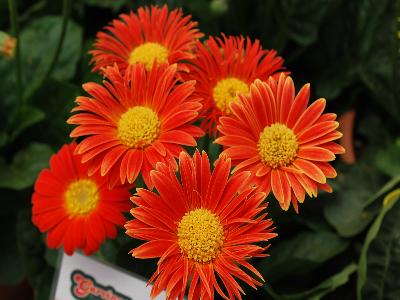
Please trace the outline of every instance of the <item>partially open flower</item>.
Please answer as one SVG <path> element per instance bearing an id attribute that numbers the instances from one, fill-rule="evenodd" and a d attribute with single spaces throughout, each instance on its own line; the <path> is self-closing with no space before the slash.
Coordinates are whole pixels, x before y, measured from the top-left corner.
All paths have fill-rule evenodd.
<path id="1" fill-rule="evenodd" d="M 14 55 L 17 40 L 13 37 L 4 32 L 0 31 L 0 52 L 3 56 L 8 57 L 13 57 Z"/>

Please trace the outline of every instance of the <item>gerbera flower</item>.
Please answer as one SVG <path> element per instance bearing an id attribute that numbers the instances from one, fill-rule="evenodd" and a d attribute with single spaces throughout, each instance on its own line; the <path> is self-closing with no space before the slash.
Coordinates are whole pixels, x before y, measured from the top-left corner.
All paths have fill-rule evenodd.
<path id="1" fill-rule="evenodd" d="M 127 235 L 147 242 L 131 251 L 132 256 L 138 258 L 160 258 L 157 265 L 157 270 L 148 283 L 155 282 L 151 292 L 152 297 L 157 296 L 162 290 L 166 290 L 167 299 L 183 299 L 188 284 L 188 299 L 214 299 L 215 291 L 225 299 L 241 299 L 242 289 L 237 282 L 236 278 L 254 287 L 261 285 L 262 275 L 247 261 L 253 257 L 264 257 L 267 246 L 263 247 L 253 243 L 264 242 L 276 236 L 271 227 L 272 221 L 266 218 L 265 193 L 256 191 L 255 186 L 246 183 L 250 172 L 243 172 L 229 177 L 231 166 L 231 160 L 223 156 L 216 161 L 214 171 L 210 171 L 209 160 L 205 152 L 201 155 L 197 150 L 192 158 L 184 151 L 179 156 L 180 180 L 176 176 L 175 169 L 165 164 L 157 164 L 156 170 L 152 171 L 151 176 L 159 194 L 143 189 L 137 189 L 137 194 L 130 199 L 137 206 L 130 210 L 135 219 L 127 222 L 125 226 Z"/>
<path id="2" fill-rule="evenodd" d="M 216 133 L 216 125 L 220 116 L 231 114 L 230 104 L 237 100 L 237 93 L 248 93 L 250 84 L 256 79 L 267 80 L 269 76 L 283 70 L 283 59 L 277 55 L 275 50 L 263 50 L 258 39 L 253 42 L 248 38 L 229 36 L 222 35 L 222 39 L 217 37 L 210 37 L 204 44 L 197 42 L 197 58 L 193 61 L 193 65 L 190 70 L 188 77 L 197 81 L 196 90 L 200 97 L 204 99 L 204 111 L 202 127 L 210 133 Z"/>
<path id="3" fill-rule="evenodd" d="M 70 255 L 77 249 L 82 249 L 87 256 L 97 250 L 106 237 L 115 238 L 117 234 L 116 226 L 124 225 L 125 219 L 122 213 L 129 210 L 129 186 L 119 186 L 110 191 L 107 187 L 105 178 L 98 175 L 88 176 L 88 165 L 80 163 L 81 157 L 72 155 L 76 148 L 76 143 L 64 145 L 58 153 L 52 156 L 49 169 L 42 170 L 35 184 L 35 189 L 32 199 L 33 206 L 32 211 L 32 220 L 41 232 L 47 232 L 47 244 L 49 248 L 58 248 L 63 246 L 66 253 Z"/>
<path id="4" fill-rule="evenodd" d="M 177 70 L 176 64 L 169 66 L 165 65 L 155 66 L 148 72 L 142 64 L 136 64 L 128 68 L 123 76 L 117 67 L 109 67 L 104 70 L 105 79 L 104 86 L 96 83 L 87 83 L 82 87 L 94 98 L 84 97 L 78 97 L 76 101 L 79 105 L 72 110 L 78 113 L 68 119 L 68 123 L 80 125 L 71 132 L 70 136 L 75 138 L 85 136 L 76 149 L 76 153 L 82 154 L 82 162 L 89 162 L 89 175 L 100 170 L 102 176 L 108 174 L 110 179 L 110 186 L 126 182 L 133 183 L 137 177 L 140 171 L 147 186 L 152 187 L 149 174 L 158 162 L 165 162 L 169 161 L 176 166 L 175 159 L 183 149 L 182 145 L 191 146 L 196 146 L 195 138 L 203 135 L 202 129 L 190 124 L 198 118 L 198 112 L 201 108 L 200 100 L 192 97 L 195 81 L 177 84 L 176 74 Z"/>
<path id="5" fill-rule="evenodd" d="M 110 26 L 104 28 L 109 32 L 99 32 L 94 47 L 96 49 L 89 52 L 93 55 L 92 61 L 95 65 L 93 69 L 95 71 L 100 70 L 105 67 L 114 65 L 115 62 L 123 73 L 129 64 L 144 63 L 146 68 L 150 70 L 155 60 L 159 63 L 178 63 L 178 70 L 187 71 L 186 61 L 193 58 L 192 51 L 196 40 L 203 36 L 196 27 L 198 23 L 191 21 L 191 15 L 184 16 L 181 9 L 175 9 L 169 12 L 168 8 L 165 4 L 162 8 L 156 6 L 139 8 L 137 13 L 121 14 L 119 19 L 113 20 Z"/>
<path id="6" fill-rule="evenodd" d="M 221 135 L 215 142 L 225 147 L 224 154 L 230 156 L 235 167 L 234 172 L 243 170 L 251 171 L 256 182 L 263 191 L 267 193 L 271 190 L 283 209 L 288 210 L 291 201 L 294 207 L 298 211 L 297 201 L 303 203 L 305 196 L 305 191 L 310 197 L 317 196 L 318 188 L 331 192 L 330 186 L 326 183 L 326 179 L 336 177 L 336 171 L 328 162 L 335 160 L 335 154 L 344 153 L 344 148 L 333 142 L 343 135 L 335 130 L 338 126 L 335 113 L 323 113 L 326 103 L 326 99 L 318 99 L 308 107 L 310 92 L 310 85 L 306 83 L 295 97 L 295 91 L 292 79 L 281 73 L 278 82 L 271 77 L 266 83 L 258 80 L 250 86 L 250 95 L 240 95 L 240 102 L 232 104 L 233 115 L 221 117 L 218 129 Z"/>

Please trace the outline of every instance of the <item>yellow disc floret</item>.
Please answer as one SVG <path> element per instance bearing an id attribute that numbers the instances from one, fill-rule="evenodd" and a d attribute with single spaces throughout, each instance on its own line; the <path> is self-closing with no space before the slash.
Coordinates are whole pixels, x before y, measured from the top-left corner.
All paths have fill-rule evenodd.
<path id="1" fill-rule="evenodd" d="M 65 202 L 66 208 L 70 215 L 74 216 L 81 215 L 85 215 L 93 211 L 96 207 L 98 203 L 99 197 L 98 187 L 96 183 L 92 180 L 88 179 L 81 179 L 71 183 L 68 187 L 65 193 Z"/>
<path id="2" fill-rule="evenodd" d="M 151 42 L 147 42 L 133 49 L 133 51 L 131 52 L 128 60 L 129 64 L 142 63 L 145 65 L 146 69 L 150 70 L 152 67 L 155 60 L 157 60 L 157 63 L 164 63 L 168 62 L 168 49 L 160 44 Z"/>
<path id="3" fill-rule="evenodd" d="M 227 78 L 219 81 L 215 86 L 213 90 L 213 97 L 215 104 L 220 110 L 226 114 L 231 114 L 230 104 L 238 99 L 237 97 L 237 93 L 249 93 L 249 87 L 246 83 L 241 80 L 231 77 L 233 78 Z"/>
<path id="4" fill-rule="evenodd" d="M 131 148 L 143 148 L 149 145 L 158 137 L 160 125 L 160 122 L 156 113 L 151 109 L 147 107 L 141 106 L 134 106 L 121 115 L 120 119 L 118 123 L 118 138 L 120 139 L 121 143 Z"/>
<path id="5" fill-rule="evenodd" d="M 298 147 L 297 138 L 293 131 L 285 125 L 280 123 L 276 123 L 269 126 L 265 127 L 259 138 L 258 147 L 259 154 L 262 162 L 271 167 L 276 168 L 289 165 L 293 161 L 297 154 Z"/>
<path id="6" fill-rule="evenodd" d="M 178 225 L 178 241 L 181 251 L 187 258 L 200 263 L 207 263 L 217 257 L 224 242 L 224 231 L 219 219 L 216 215 L 207 209 L 199 208 L 185 214 L 180 221 Z"/>

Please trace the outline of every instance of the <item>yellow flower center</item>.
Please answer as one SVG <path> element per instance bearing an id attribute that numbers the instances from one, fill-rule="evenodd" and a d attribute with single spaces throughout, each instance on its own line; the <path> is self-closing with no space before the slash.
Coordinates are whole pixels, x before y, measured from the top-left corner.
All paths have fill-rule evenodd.
<path id="1" fill-rule="evenodd" d="M 213 259 L 216 258 L 219 253 L 224 241 L 224 231 L 219 219 L 215 214 L 206 209 L 200 208 L 201 209 L 196 209 L 185 214 L 180 221 L 178 225 L 178 242 L 182 253 L 186 254 L 186 257 L 200 263 L 207 263 Z"/>
<path id="2" fill-rule="evenodd" d="M 231 114 L 230 104 L 233 102 L 238 100 L 237 93 L 249 93 L 249 86 L 244 82 L 236 78 L 227 78 L 219 81 L 216 85 L 213 90 L 213 98 L 216 105 L 220 110 L 226 114 Z"/>
<path id="3" fill-rule="evenodd" d="M 68 187 L 65 193 L 65 204 L 68 211 L 72 216 L 81 215 L 85 215 L 93 211 L 96 207 L 98 203 L 99 198 L 99 194 L 97 184 L 93 180 L 87 179 L 81 179 L 71 183 Z"/>
<path id="4" fill-rule="evenodd" d="M 156 113 L 151 109 L 147 107 L 141 106 L 134 106 L 121 115 L 120 119 L 118 123 L 118 138 L 120 139 L 121 143 L 131 148 L 143 148 L 149 145 L 158 137 L 160 125 L 160 122 Z"/>
<path id="5" fill-rule="evenodd" d="M 128 60 L 129 64 L 142 63 L 144 64 L 147 70 L 151 69 L 155 59 L 159 63 L 164 63 L 168 62 L 168 49 L 160 44 L 151 42 L 147 42 L 133 49 L 133 51 L 131 52 Z"/>
<path id="6" fill-rule="evenodd" d="M 293 161 L 297 154 L 298 147 L 297 138 L 293 131 L 285 125 L 280 123 L 276 123 L 269 126 L 265 127 L 259 138 L 258 147 L 259 154 L 262 162 L 271 167 L 276 168 L 289 165 Z"/>

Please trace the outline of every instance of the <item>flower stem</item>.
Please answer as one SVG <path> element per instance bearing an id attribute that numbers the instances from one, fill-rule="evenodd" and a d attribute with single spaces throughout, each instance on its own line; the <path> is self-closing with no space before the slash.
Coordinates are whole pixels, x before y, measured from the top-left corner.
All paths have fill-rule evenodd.
<path id="1" fill-rule="evenodd" d="M 57 60 L 61 51 L 65 37 L 66 32 L 71 8 L 71 0 L 64 0 L 63 3 L 63 19 L 62 28 L 59 40 L 57 46 L 57 47 L 53 55 L 51 63 L 46 73 L 45 74 L 44 79 L 46 79 L 51 73 L 55 66 L 57 62 Z"/>
<path id="2" fill-rule="evenodd" d="M 26 92 L 23 99 L 29 100 L 33 95 L 43 84 L 46 80 L 51 74 L 57 62 L 60 53 L 62 48 L 66 33 L 69 17 L 71 9 L 71 0 L 63 0 L 63 19 L 61 31 L 57 45 L 50 62 L 46 71 L 41 74 L 43 74 L 40 79 L 34 82 L 31 86 Z"/>

